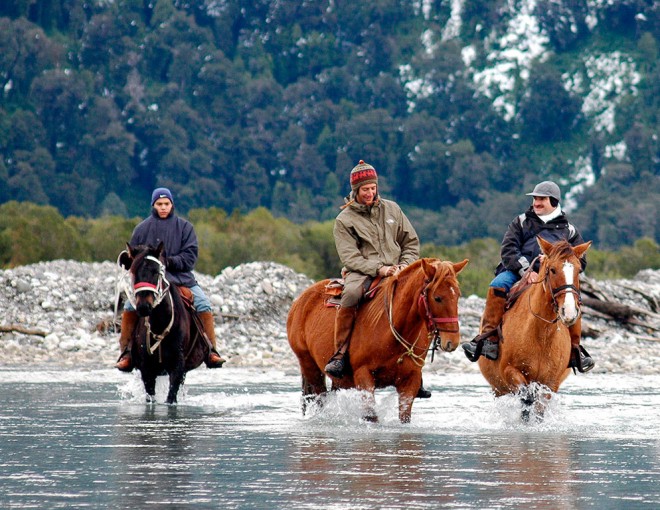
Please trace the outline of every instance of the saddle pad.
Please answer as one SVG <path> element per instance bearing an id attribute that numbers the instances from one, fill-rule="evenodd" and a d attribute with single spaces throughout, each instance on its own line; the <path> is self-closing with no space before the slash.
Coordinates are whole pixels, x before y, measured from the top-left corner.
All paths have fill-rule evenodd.
<path id="1" fill-rule="evenodd" d="M 177 287 L 181 295 L 183 300 L 186 307 L 191 309 L 195 307 L 193 305 L 194 303 L 194 298 L 192 292 L 189 288 L 183 286 L 179 286 Z"/>

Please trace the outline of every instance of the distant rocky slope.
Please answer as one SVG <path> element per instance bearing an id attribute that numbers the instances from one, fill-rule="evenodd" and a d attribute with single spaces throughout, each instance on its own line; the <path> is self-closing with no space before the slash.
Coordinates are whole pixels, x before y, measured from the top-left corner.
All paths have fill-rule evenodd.
<path id="1" fill-rule="evenodd" d="M 117 356 L 117 336 L 112 327 L 115 286 L 120 270 L 113 262 L 85 263 L 57 260 L 0 271 L 0 307 L 3 312 L 0 322 L 0 358 L 3 366 L 45 365 L 85 368 L 111 367 Z M 313 281 L 285 266 L 270 262 L 254 262 L 226 269 L 216 276 L 197 274 L 198 280 L 209 296 L 216 310 L 216 329 L 221 353 L 228 359 L 226 367 L 246 366 L 297 370 L 297 364 L 286 340 L 285 322 L 291 301 Z M 582 341 L 596 361 L 595 372 L 660 374 L 660 310 L 660 270 L 644 270 L 631 280 L 589 282 L 592 287 L 634 310 L 632 319 L 645 325 L 624 325 L 605 318 L 601 313 L 585 309 L 584 328 L 590 336 Z M 475 296 L 461 298 L 459 309 L 463 338 L 468 339 L 476 335 L 485 300 Z M 478 371 L 459 351 L 452 353 L 436 353 L 433 363 L 428 360 L 425 371 L 435 372 Z"/>

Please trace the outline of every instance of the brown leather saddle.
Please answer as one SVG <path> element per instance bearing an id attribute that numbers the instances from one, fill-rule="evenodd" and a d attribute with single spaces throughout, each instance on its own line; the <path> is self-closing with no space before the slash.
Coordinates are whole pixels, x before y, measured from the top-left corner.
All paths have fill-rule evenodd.
<path id="1" fill-rule="evenodd" d="M 325 298 L 325 306 L 338 308 L 340 306 L 341 296 L 344 286 L 344 278 L 333 278 L 326 284 L 324 292 Z M 380 286 L 382 279 L 381 275 L 374 278 L 369 278 L 365 281 L 362 300 L 368 300 L 373 298 L 376 294 Z"/>
<path id="2" fill-rule="evenodd" d="M 200 318 L 194 306 L 194 297 L 191 290 L 189 288 L 181 286 L 177 286 L 178 289 L 181 295 L 184 306 L 190 314 L 192 323 L 195 327 L 196 331 L 195 334 L 203 336 L 206 341 L 209 341 Z"/>

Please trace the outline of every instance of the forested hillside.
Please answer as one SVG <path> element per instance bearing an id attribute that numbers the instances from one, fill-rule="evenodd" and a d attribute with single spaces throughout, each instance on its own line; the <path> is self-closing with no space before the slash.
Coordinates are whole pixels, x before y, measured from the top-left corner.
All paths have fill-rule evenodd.
<path id="1" fill-rule="evenodd" d="M 113 213 L 129 217 L 145 215 L 152 187 L 171 186 L 180 212 L 213 207 L 246 213 L 261 206 L 298 224 L 334 218 L 348 188 L 348 172 L 362 158 L 378 169 L 382 194 L 400 201 L 425 242 L 454 245 L 485 237 L 500 238 L 507 223 L 530 202 L 524 195 L 539 179 L 556 179 L 565 191 L 565 203 L 585 237 L 604 249 L 617 248 L 647 237 L 659 243 L 660 149 L 659 132 L 660 70 L 658 63 L 660 4 L 651 0 L 318 0 L 2 0 L 0 12 L 0 204 L 14 200 L 54 206 L 64 216 L 96 218 Z"/>

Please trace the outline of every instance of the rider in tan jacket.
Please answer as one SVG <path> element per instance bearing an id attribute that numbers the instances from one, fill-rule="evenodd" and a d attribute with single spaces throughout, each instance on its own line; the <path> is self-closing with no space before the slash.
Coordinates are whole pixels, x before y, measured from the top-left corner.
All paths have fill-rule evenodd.
<path id="1" fill-rule="evenodd" d="M 419 239 L 412 225 L 399 206 L 393 201 L 382 199 L 378 194 L 378 177 L 375 168 L 361 160 L 352 170 L 350 177 L 351 192 L 336 219 L 333 232 L 337 251 L 343 266 L 344 284 L 340 306 L 337 310 L 335 322 L 335 347 L 337 351 L 326 366 L 325 372 L 335 377 L 343 377 L 346 367 L 345 354 L 347 350 L 355 319 L 358 306 L 368 285 L 378 276 L 385 277 L 395 275 L 402 269 L 419 258 L 420 244 Z M 418 396 L 427 398 L 431 394 L 422 388 Z"/>

